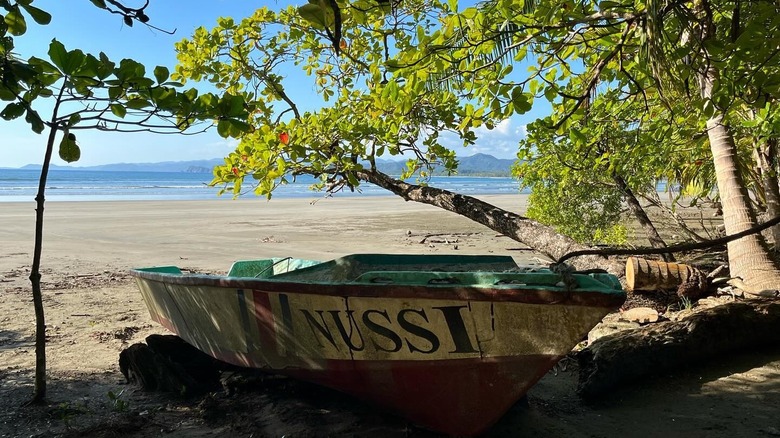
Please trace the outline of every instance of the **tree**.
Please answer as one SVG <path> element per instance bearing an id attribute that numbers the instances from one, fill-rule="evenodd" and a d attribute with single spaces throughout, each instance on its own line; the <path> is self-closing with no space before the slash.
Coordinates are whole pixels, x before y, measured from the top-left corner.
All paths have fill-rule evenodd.
<path id="1" fill-rule="evenodd" d="M 46 396 L 45 319 L 42 297 L 40 268 L 42 251 L 46 181 L 55 143 L 59 136 L 59 156 L 67 162 L 78 161 L 80 154 L 76 132 L 87 129 L 120 132 L 148 131 L 162 133 L 197 132 L 196 125 L 203 120 L 218 120 L 227 127 L 222 134 L 238 136 L 238 132 L 248 128 L 245 121 L 249 111 L 242 97 L 228 94 L 218 97 L 213 94 L 199 94 L 196 89 L 181 90 L 181 84 L 169 81 L 169 69 L 159 66 L 154 69 L 152 78 L 147 77 L 144 65 L 130 59 L 124 59 L 117 64 L 109 59 L 104 53 L 94 56 L 77 49 L 68 51 L 60 42 L 52 40 L 48 52 L 49 60 L 32 57 L 25 61 L 12 54 L 14 38 L 23 35 L 26 29 L 23 10 L 40 24 L 46 24 L 52 19 L 48 13 L 31 5 L 32 1 L 4 2 L 0 3 L 6 10 L 6 16 L 0 16 L 2 79 L 0 86 L 0 100 L 8 102 L 0 112 L 0 118 L 13 120 L 23 116 L 34 132 L 40 134 L 48 131 L 36 202 L 35 244 L 30 276 L 36 319 L 36 364 L 34 392 L 32 402 L 42 402 Z M 127 9 L 130 19 L 144 20 L 143 9 Z M 50 116 L 43 120 L 36 108 L 41 107 L 48 109 L 47 102 L 51 105 Z"/>
<path id="2" fill-rule="evenodd" d="M 297 9 L 292 7 L 275 12 L 263 7 L 239 22 L 229 18 L 220 19 L 214 29 L 197 28 L 192 37 L 177 44 L 179 63 L 174 76 L 175 80 L 205 80 L 228 92 L 247 91 L 258 109 L 252 116 L 254 131 L 243 136 L 240 144 L 215 171 L 214 185 L 224 185 L 223 190 L 238 195 L 245 189 L 245 178 L 254 181 L 254 193 L 270 197 L 275 188 L 304 173 L 320 178 L 317 187 L 331 193 L 345 189 L 358 191 L 360 182 L 371 182 L 407 200 L 428 203 L 465 216 L 555 258 L 584 246 L 540 223 L 472 198 L 426 185 L 432 164 L 439 164 L 453 173 L 458 165 L 454 151 L 443 146 L 439 140 L 441 133 L 454 133 L 468 146 L 476 139 L 473 129 L 484 124 L 491 127 L 502 119 L 462 99 L 452 91 L 431 86 L 436 77 L 421 69 L 400 77 L 394 55 L 419 49 L 417 41 L 439 28 L 448 11 L 445 5 L 435 0 L 415 0 L 393 6 L 367 1 L 351 3 L 339 9 L 312 3 Z M 293 82 L 284 78 L 281 70 L 296 68 L 311 78 L 311 85 L 328 106 L 304 112 L 288 91 Z M 417 177 L 417 185 L 388 176 L 375 167 L 375 158 L 382 156 L 409 156 L 404 178 Z M 594 256 L 575 261 L 579 267 L 605 267 L 619 274 L 621 267 Z M 337 20 L 341 38 L 335 46 L 332 39 Z"/>
<path id="3" fill-rule="evenodd" d="M 709 142 L 727 234 L 734 234 L 751 228 L 756 221 L 735 141 L 733 124 L 739 122 L 739 108 L 755 106 L 755 95 L 763 96 L 762 101 L 773 100 L 777 93 L 777 72 L 772 63 L 780 36 L 777 5 L 767 2 L 751 3 L 751 12 L 741 14 L 741 2 L 704 0 L 699 2 L 671 1 L 633 3 L 548 1 L 535 2 L 533 10 L 502 2 L 489 2 L 447 17 L 439 29 L 419 44 L 435 49 L 404 53 L 399 63 L 412 69 L 435 68 L 437 62 L 445 62 L 452 73 L 469 78 L 469 95 L 495 114 L 507 114 L 534 99 L 547 98 L 554 106 L 553 119 L 549 129 L 558 134 L 568 132 L 575 143 L 586 144 L 590 138 L 598 138 L 605 127 L 592 125 L 583 130 L 577 124 L 588 117 L 593 96 L 602 96 L 615 89 L 622 99 L 649 104 L 648 94 L 657 94 L 670 111 L 676 108 L 670 97 L 684 96 Z M 740 286 L 748 292 L 780 288 L 780 274 L 760 235 L 751 235 L 728 244 L 731 276 L 741 279 Z M 496 61 L 502 56 L 512 56 L 515 64 L 529 61 L 531 74 L 521 78 L 511 77 L 504 64 Z M 669 122 L 661 119 L 647 128 L 657 141 L 669 138 Z M 495 47 L 500 57 L 467 57 L 467 53 L 479 51 Z M 760 45 L 753 37 L 754 31 L 762 35 Z M 610 103 L 616 107 L 621 101 L 613 98 Z M 760 78 L 759 84 L 750 84 L 752 78 Z"/>
<path id="4" fill-rule="evenodd" d="M 521 140 L 515 174 L 532 190 L 529 213 L 532 217 L 553 220 L 556 226 L 578 230 L 583 239 L 592 240 L 595 233 L 604 234 L 611 227 L 616 227 L 625 205 L 644 232 L 653 248 L 667 247 L 640 201 L 645 201 L 666 216 L 666 221 L 676 222 L 679 231 L 698 241 L 706 240 L 688 226 L 675 209 L 685 197 L 687 205 L 710 204 L 714 188 L 712 166 L 704 136 L 697 126 L 685 99 L 675 99 L 676 108 L 671 110 L 660 102 L 657 94 L 644 93 L 647 101 L 642 104 L 631 99 L 624 99 L 621 91 L 612 89 L 602 92 L 588 102 L 587 115 L 571 125 L 573 129 L 561 132 L 549 128 L 556 122 L 553 116 L 542 118 L 527 126 L 528 136 Z M 675 193 L 671 207 L 660 201 L 657 190 L 659 184 L 665 185 L 670 196 Z M 670 135 L 664 134 L 659 141 L 657 123 L 660 119 Z M 580 137 L 584 131 L 591 134 L 584 140 Z M 536 216 L 537 212 L 547 216 Z"/>
<path id="5" fill-rule="evenodd" d="M 238 194 L 245 176 L 257 179 L 257 194 L 269 195 L 274 187 L 303 172 L 319 176 L 326 190 L 355 189 L 360 181 L 369 181 L 408 199 L 432 204 L 466 216 L 555 257 L 578 247 L 573 241 L 535 222 L 471 199 L 429 187 L 409 184 L 380 173 L 372 163 L 377 156 L 411 154 L 407 175 L 425 178 L 427 165 L 436 161 L 455 171 L 455 154 L 440 143 L 439 132 L 455 132 L 467 146 L 475 141 L 473 129 L 484 124 L 489 127 L 514 114 L 525 114 L 537 99 L 547 99 L 554 108 L 546 123 L 552 138 L 566 136 L 576 148 L 586 149 L 596 139 L 607 138 L 620 118 L 624 101 L 642 118 L 641 138 L 626 153 L 647 149 L 647 155 L 663 155 L 666 145 L 685 145 L 691 152 L 675 156 L 694 160 L 674 170 L 692 182 L 705 174 L 706 166 L 698 165 L 700 146 L 707 139 L 728 235 L 743 231 L 757 223 L 745 178 L 748 168 L 741 160 L 732 125 L 740 123 L 740 109 L 757 107 L 756 93 L 767 103 L 776 101 L 778 77 L 772 63 L 778 44 L 758 44 L 744 35 L 758 32 L 772 42 L 780 42 L 777 5 L 758 1 L 759 9 L 739 15 L 740 3 L 724 0 L 643 2 L 627 4 L 613 2 L 544 0 L 527 3 L 488 1 L 459 11 L 455 0 L 446 3 L 422 0 L 380 5 L 367 1 L 315 3 L 274 13 L 264 8 L 239 23 L 223 18 L 212 31 L 201 29 L 177 46 L 180 63 L 176 72 L 182 79 L 207 79 L 226 88 L 251 87 L 262 110 L 251 121 L 258 127 L 216 171 L 214 182 Z M 731 275 L 741 280 L 738 284 L 748 292 L 780 288 L 780 274 L 761 236 L 752 235 L 728 244 Z M 318 111 L 301 112 L 285 91 L 279 66 L 298 66 L 312 77 L 322 98 L 332 103 Z M 614 118 L 610 124 L 586 123 L 596 104 L 605 106 L 600 113 Z M 527 67 L 528 73 L 515 72 L 514 66 Z M 273 108 L 275 102 L 287 105 L 284 110 Z M 665 114 L 669 119 L 653 118 L 653 114 Z M 703 180 L 702 191 L 712 182 Z"/>

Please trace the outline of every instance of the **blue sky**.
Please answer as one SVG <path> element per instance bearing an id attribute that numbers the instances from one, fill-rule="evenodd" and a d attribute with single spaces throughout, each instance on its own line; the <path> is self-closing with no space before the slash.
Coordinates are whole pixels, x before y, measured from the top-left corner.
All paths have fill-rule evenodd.
<path id="1" fill-rule="evenodd" d="M 49 43 L 55 37 L 69 49 L 80 48 L 86 52 L 96 54 L 103 50 L 112 60 L 131 58 L 144 63 L 149 71 L 156 65 L 166 65 L 172 70 L 176 63 L 174 43 L 186 37 L 198 26 L 212 27 L 219 16 L 231 16 L 238 19 L 249 15 L 257 8 L 266 5 L 273 9 L 279 9 L 289 4 L 298 4 L 306 1 L 202 0 L 151 0 L 147 13 L 155 26 L 168 30 L 177 29 L 173 36 L 137 24 L 133 27 L 126 27 L 118 15 L 112 15 L 95 7 L 87 0 L 35 0 L 34 5 L 51 13 L 53 17 L 51 25 L 41 27 L 28 19 L 28 33 L 15 39 L 15 52 L 21 57 L 39 56 L 45 58 Z M 82 150 L 81 159 L 73 165 L 84 166 L 122 162 L 148 162 L 208 159 L 224 156 L 235 148 L 235 141 L 222 139 L 213 131 L 194 136 L 114 133 L 80 131 L 78 140 Z M 0 167 L 17 167 L 42 161 L 45 145 L 45 135 L 34 134 L 23 121 L 8 122 L 0 119 Z M 524 125 L 514 118 L 499 124 L 492 132 L 482 128 L 477 132 L 480 138 L 476 145 L 467 149 L 457 148 L 458 154 L 465 156 L 477 153 L 487 153 L 502 158 L 514 158 L 517 148 L 517 142 L 524 134 Z M 446 145 L 455 147 L 460 143 L 446 136 L 443 140 Z M 139 0 L 125 0 L 128 5 L 144 4 Z M 54 162 L 61 165 L 65 163 L 56 158 Z"/>

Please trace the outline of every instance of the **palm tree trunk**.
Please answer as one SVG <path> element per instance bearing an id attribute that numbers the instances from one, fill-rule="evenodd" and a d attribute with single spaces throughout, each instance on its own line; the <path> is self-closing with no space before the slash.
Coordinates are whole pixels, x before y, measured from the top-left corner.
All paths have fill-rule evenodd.
<path id="1" fill-rule="evenodd" d="M 730 235 L 749 229 L 757 224 L 756 216 L 751 206 L 749 196 L 741 175 L 737 169 L 737 152 L 733 137 L 727 126 L 723 124 L 723 113 L 716 113 L 707 123 L 708 133 L 715 166 L 717 183 L 723 209 L 723 217 L 726 234 Z M 780 290 L 780 271 L 771 256 L 766 242 L 761 234 L 754 234 L 728 243 L 728 257 L 731 276 L 739 278 L 747 288 L 746 292 L 754 293 L 764 290 Z"/>
<path id="2" fill-rule="evenodd" d="M 707 131 L 714 164 L 718 189 L 723 209 L 723 217 L 726 234 L 730 235 L 749 229 L 757 224 L 757 218 L 750 201 L 749 195 L 737 165 L 738 159 L 736 144 L 729 128 L 724 122 L 724 114 L 713 99 L 714 85 L 719 77 L 719 70 L 710 62 L 706 62 L 698 71 L 698 79 L 702 98 L 714 107 L 714 113 L 707 122 Z M 730 275 L 741 280 L 739 287 L 749 293 L 758 293 L 765 290 L 780 290 L 780 270 L 771 255 L 765 240 L 761 234 L 753 234 L 731 242 L 727 245 Z M 702 60 L 711 60 L 706 43 L 716 39 L 712 5 L 706 0 L 697 3 L 696 9 L 700 19 L 699 26 Z"/>
<path id="3" fill-rule="evenodd" d="M 778 186 L 777 159 L 777 138 L 770 138 L 762 142 L 756 149 L 756 162 L 761 183 L 764 193 L 767 221 L 780 215 L 780 187 Z M 780 251 L 780 224 L 769 229 L 768 235 L 774 245 L 774 252 Z"/>

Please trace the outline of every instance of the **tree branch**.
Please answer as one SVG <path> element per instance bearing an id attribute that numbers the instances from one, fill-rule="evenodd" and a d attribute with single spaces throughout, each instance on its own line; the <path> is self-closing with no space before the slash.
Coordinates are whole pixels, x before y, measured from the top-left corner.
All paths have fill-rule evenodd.
<path id="1" fill-rule="evenodd" d="M 418 202 L 435 206 L 468 218 L 510 238 L 524 244 L 553 259 L 562 256 L 570 251 L 582 251 L 589 248 L 557 232 L 552 228 L 517 214 L 500 208 L 476 198 L 433 187 L 410 184 L 391 177 L 379 171 L 372 170 L 355 172 L 358 178 L 381 187 L 399 196 L 405 200 Z M 622 263 L 599 256 L 594 256 L 579 260 L 574 264 L 577 269 L 588 269 L 601 268 L 622 277 L 624 268 Z"/>

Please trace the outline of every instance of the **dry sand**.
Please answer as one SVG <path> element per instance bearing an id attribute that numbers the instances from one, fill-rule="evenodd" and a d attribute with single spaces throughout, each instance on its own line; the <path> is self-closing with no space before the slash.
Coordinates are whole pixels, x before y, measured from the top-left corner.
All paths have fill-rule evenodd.
<path id="1" fill-rule="evenodd" d="M 127 272 L 128 268 L 172 264 L 201 271 L 225 272 L 234 260 L 286 256 L 324 260 L 350 253 L 411 253 L 510 254 L 523 264 L 540 261 L 521 245 L 468 220 L 437 209 L 392 198 L 366 197 L 322 199 L 313 204 L 308 199 L 170 202 L 55 202 L 47 204 L 42 272 L 48 336 L 49 405 L 41 407 L 19 407 L 32 393 L 34 319 L 28 277 L 33 243 L 34 203 L 0 203 L 0 436 L 335 436 L 431 436 L 428 432 L 337 393 L 285 380 L 270 380 L 254 393 L 230 397 L 219 393 L 206 400 L 184 401 L 158 394 L 148 394 L 125 384 L 117 365 L 118 354 L 125 346 L 165 330 L 152 322 Z M 732 356 L 704 367 L 695 367 L 621 389 L 596 405 L 585 405 L 575 396 L 576 372 L 565 363 L 530 390 L 527 403 L 518 403 L 489 434 L 495 436 L 672 436 L 689 437 L 780 436 L 780 349 Z M 506 209 L 524 211 L 524 196 L 484 196 L 486 200 Z"/>

